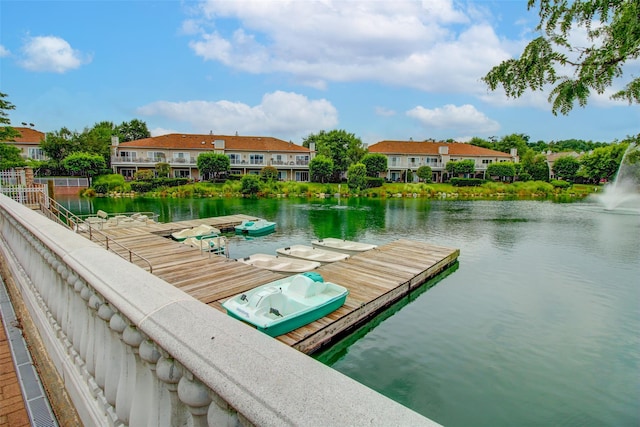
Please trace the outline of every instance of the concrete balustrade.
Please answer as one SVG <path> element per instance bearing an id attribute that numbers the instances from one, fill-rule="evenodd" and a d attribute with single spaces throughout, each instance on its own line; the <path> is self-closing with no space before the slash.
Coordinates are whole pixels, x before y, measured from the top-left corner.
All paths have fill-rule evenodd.
<path id="1" fill-rule="evenodd" d="M 431 426 L 435 423 L 287 346 L 209 307 L 154 276 L 56 223 L 0 194 L 0 252 L 49 354 L 84 425 L 179 426 L 234 426 L 243 425 L 278 426 L 289 425 L 330 426 L 334 425 Z"/>

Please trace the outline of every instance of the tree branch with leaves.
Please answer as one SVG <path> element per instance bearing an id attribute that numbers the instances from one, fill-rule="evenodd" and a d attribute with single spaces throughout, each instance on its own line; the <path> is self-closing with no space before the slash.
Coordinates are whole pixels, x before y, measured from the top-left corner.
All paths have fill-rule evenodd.
<path id="1" fill-rule="evenodd" d="M 614 80 L 623 77 L 623 65 L 640 57 L 640 2 L 636 0 L 528 0 L 528 9 L 538 7 L 540 20 L 536 30 L 543 33 L 528 44 L 519 58 L 506 60 L 492 69 L 482 80 L 494 91 L 502 85 L 508 97 L 518 98 L 528 89 L 536 91 L 545 89 L 548 84 L 552 86 L 548 99 L 552 106 L 553 113 L 569 114 L 576 102 L 581 106 L 585 106 L 592 91 L 601 94 L 614 85 Z M 629 104 L 640 103 L 640 77 L 635 77 L 622 88 L 612 95 L 611 99 L 626 100 Z M 586 29 L 587 46 L 572 45 L 571 37 L 577 29 Z M 574 73 L 564 74 L 564 69 L 572 70 Z"/>

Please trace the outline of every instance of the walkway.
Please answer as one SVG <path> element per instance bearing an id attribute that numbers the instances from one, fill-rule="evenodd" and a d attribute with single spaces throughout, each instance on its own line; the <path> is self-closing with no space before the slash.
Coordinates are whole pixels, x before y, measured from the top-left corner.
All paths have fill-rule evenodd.
<path id="1" fill-rule="evenodd" d="M 30 355 L 12 304 L 8 296 L 5 284 L 0 277 L 0 320 L 2 324 L 0 331 L 0 427 L 20 427 L 24 426 L 49 427 L 58 426 Z"/>

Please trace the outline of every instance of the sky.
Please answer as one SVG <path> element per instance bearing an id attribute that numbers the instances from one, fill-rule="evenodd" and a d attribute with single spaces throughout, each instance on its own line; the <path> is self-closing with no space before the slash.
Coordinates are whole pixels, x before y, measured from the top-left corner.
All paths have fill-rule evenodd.
<path id="1" fill-rule="evenodd" d="M 640 60 L 626 64 L 623 76 L 608 93 L 591 96 L 587 107 L 575 107 L 568 116 L 553 116 L 546 92 L 529 92 L 517 100 L 505 98 L 503 90 L 490 91 L 481 79 L 494 65 L 518 55 L 535 34 L 539 19 L 536 10 L 528 11 L 524 0 L 474 1 L 426 0 L 422 1 L 372 0 L 136 1 L 131 0 L 69 1 L 1 0 L 0 5 L 0 90 L 16 108 L 7 112 L 13 126 L 31 122 L 38 131 L 51 132 L 64 128 L 80 131 L 104 120 L 118 124 L 136 119 L 144 121 L 153 136 L 172 133 L 270 136 L 300 144 L 308 135 L 339 128 L 370 144 L 383 140 L 445 140 L 468 141 L 471 137 L 498 138 L 515 133 L 527 134 L 531 141 L 556 141 L 568 139 L 609 142 L 640 133 L 640 106 L 609 99 L 609 94 L 640 73 Z"/>

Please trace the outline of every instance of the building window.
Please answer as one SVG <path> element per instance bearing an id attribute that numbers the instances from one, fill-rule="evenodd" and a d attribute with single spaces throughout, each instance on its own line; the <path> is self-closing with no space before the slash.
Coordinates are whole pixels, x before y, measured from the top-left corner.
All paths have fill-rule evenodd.
<path id="1" fill-rule="evenodd" d="M 180 152 L 176 152 L 174 153 L 173 154 L 173 160 L 177 163 L 186 163 L 189 158 L 189 157 L 188 153 Z"/>
<path id="2" fill-rule="evenodd" d="M 482 164 L 486 164 L 485 165 L 493 163 L 493 160 L 491 159 L 482 159 Z"/>
<path id="3" fill-rule="evenodd" d="M 228 154 L 229 159 L 231 164 L 240 164 L 241 160 L 240 155 L 238 154 Z"/>
<path id="4" fill-rule="evenodd" d="M 299 182 L 308 182 L 309 180 L 309 173 L 306 171 L 296 171 L 295 174 L 295 180 Z"/>
<path id="5" fill-rule="evenodd" d="M 41 148 L 31 148 L 31 146 L 28 150 L 28 158 L 36 160 L 45 160 L 46 156 Z"/>
<path id="6" fill-rule="evenodd" d="M 175 170 L 174 171 L 174 177 L 177 178 L 190 178 L 190 171 L 187 169 L 177 169 Z"/>
<path id="7" fill-rule="evenodd" d="M 250 157 L 250 164 L 257 165 L 262 165 L 264 162 L 264 155 L 260 154 L 251 154 Z"/>
<path id="8" fill-rule="evenodd" d="M 281 165 L 285 164 L 285 160 L 283 157 L 283 155 L 277 154 L 279 155 L 274 155 L 272 158 L 272 164 L 277 165 Z"/>
<path id="9" fill-rule="evenodd" d="M 391 156 L 389 159 L 389 166 L 394 167 L 396 167 L 400 165 L 400 158 L 396 156 Z"/>
<path id="10" fill-rule="evenodd" d="M 278 180 L 282 181 L 286 181 L 287 179 L 287 172 L 285 171 L 278 171 Z"/>
<path id="11" fill-rule="evenodd" d="M 149 159 L 152 162 L 158 163 L 159 162 L 165 162 L 166 160 L 165 153 L 163 152 L 156 152 L 152 151 L 148 153 Z"/>
<path id="12" fill-rule="evenodd" d="M 120 151 L 119 153 L 120 161 L 127 162 L 131 162 L 135 161 L 136 157 L 136 152 L 124 151 Z"/>
<path id="13" fill-rule="evenodd" d="M 308 165 L 309 163 L 309 156 L 307 155 L 297 155 L 296 158 L 296 165 Z"/>
<path id="14" fill-rule="evenodd" d="M 415 157 L 409 157 L 409 167 L 415 167 L 419 165 L 419 159 Z"/>
<path id="15" fill-rule="evenodd" d="M 130 180 L 134 178 L 135 170 L 136 169 L 121 169 L 120 171 L 121 175 L 125 177 L 125 179 Z"/>

